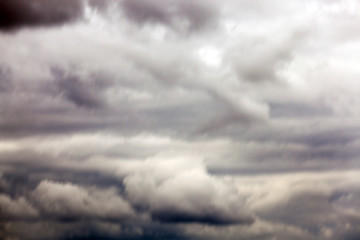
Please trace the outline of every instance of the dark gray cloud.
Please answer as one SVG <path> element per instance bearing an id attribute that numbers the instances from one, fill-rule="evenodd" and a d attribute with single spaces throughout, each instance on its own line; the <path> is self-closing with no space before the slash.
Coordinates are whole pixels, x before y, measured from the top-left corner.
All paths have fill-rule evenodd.
<path id="1" fill-rule="evenodd" d="M 0 29 L 4 31 L 18 29 L 24 27 L 47 26 L 54 26 L 73 22 L 84 18 L 85 8 L 89 7 L 101 12 L 105 13 L 112 8 L 119 12 L 123 11 L 129 19 L 140 24 L 153 23 L 159 23 L 167 25 L 177 31 L 193 31 L 215 25 L 219 14 L 218 9 L 214 3 L 199 1 L 201 2 L 167 0 L 163 1 L 154 1 L 150 0 L 142 1 L 112 0 L 106 1 L 90 0 L 92 1 L 70 0 L 63 1 L 60 3 L 55 0 L 46 1 L 42 0 L 28 1 L 22 0 L 10 1 L 12 2 L 4 1 L 0 2 Z"/>
<path id="2" fill-rule="evenodd" d="M 23 239 L 35 240 L 36 239 L 48 240 L 52 239 L 61 240 L 66 240 L 75 239 L 79 240 L 102 239 L 108 240 L 125 239 L 132 239 L 136 240 L 145 239 L 149 239 L 153 240 L 161 238 L 170 239 L 188 239 L 188 236 L 178 231 L 172 226 L 163 226 L 161 227 L 157 224 L 145 225 L 143 229 L 141 229 L 137 226 L 126 224 L 113 223 L 97 221 L 85 222 L 84 221 L 72 222 L 40 221 L 36 222 L 11 222 L 7 230 L 7 236 L 14 237 L 19 237 Z"/>
<path id="3" fill-rule="evenodd" d="M 236 219 L 238 218 L 225 217 L 220 215 L 213 212 L 209 214 L 198 215 L 191 213 L 175 212 L 171 210 L 166 210 L 166 209 L 161 211 L 153 213 L 152 216 L 154 220 L 156 220 L 167 223 L 202 223 L 212 225 L 218 225 L 241 224 L 252 224 L 255 220 L 250 217 L 248 219 L 244 218 Z"/>
<path id="4" fill-rule="evenodd" d="M 0 68 L 0 92 L 4 92 L 8 91 L 11 87 L 11 79 L 10 81 L 9 76 L 10 74 L 8 69 Z"/>
<path id="5" fill-rule="evenodd" d="M 298 103 L 290 104 L 292 103 L 283 104 L 285 103 L 272 103 L 269 105 L 270 109 L 270 115 L 275 118 L 277 117 L 280 118 L 295 118 L 308 117 L 312 118 L 322 116 L 330 116 L 334 113 L 333 112 L 328 106 L 309 105 Z"/>
<path id="6" fill-rule="evenodd" d="M 122 3 L 125 13 L 129 19 L 133 20 L 141 24 L 148 23 L 160 23 L 168 25 L 176 29 L 183 30 L 197 30 L 215 24 L 219 14 L 218 10 L 213 2 L 201 1 L 192 1 L 184 0 L 186 1 L 166 0 L 157 1 L 151 0 L 141 1 L 137 0 L 133 1 L 129 0 L 124 0 Z"/>
<path id="7" fill-rule="evenodd" d="M 260 214 L 266 219 L 269 218 L 276 221 L 299 226 L 312 234 L 318 238 L 326 237 L 332 239 L 346 239 L 345 235 L 349 234 L 359 236 L 360 233 L 356 227 L 360 219 L 353 209 L 348 209 L 359 205 L 354 198 L 357 193 L 358 189 L 351 189 L 350 198 L 346 188 L 348 187 L 338 189 L 335 187 L 329 191 L 325 186 L 316 192 L 302 189 L 300 192 L 296 192 L 287 199 L 286 202 L 271 207 Z M 340 208 L 339 205 L 346 198 L 347 204 Z"/>
<path id="8" fill-rule="evenodd" d="M 103 107 L 106 105 L 105 100 L 103 100 L 101 95 L 101 91 L 105 84 L 100 81 L 92 80 L 94 81 L 89 81 L 85 82 L 76 76 L 67 76 L 59 70 L 53 70 L 55 80 L 58 84 L 59 91 L 62 96 L 63 94 L 65 98 L 74 104 L 79 107 L 90 108 L 90 109 Z"/>
<path id="9" fill-rule="evenodd" d="M 61 4 L 55 0 L 36 0 L 32 1 L 20 0 L 16 0 L 12 1 L 0 1 L 0 29 L 5 30 L 9 30 L 18 28 L 26 26 L 40 26 L 53 25 L 65 23 L 74 20 L 82 15 L 82 1 L 78 0 L 66 0 L 61 2 Z"/>

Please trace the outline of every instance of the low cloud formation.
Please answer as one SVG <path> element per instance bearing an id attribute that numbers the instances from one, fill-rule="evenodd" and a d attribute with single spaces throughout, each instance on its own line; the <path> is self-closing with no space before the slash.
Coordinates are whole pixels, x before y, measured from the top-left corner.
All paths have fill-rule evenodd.
<path id="1" fill-rule="evenodd" d="M 208 175 L 203 168 L 186 168 L 183 170 L 177 170 L 172 174 L 167 176 L 160 173 L 152 174 L 150 169 L 147 171 L 141 170 L 141 174 L 137 174 L 128 176 L 124 179 L 124 183 L 127 196 L 139 209 L 148 209 L 153 219 L 163 222 L 176 223 L 200 223 L 220 225 L 237 224 L 250 224 L 254 222 L 254 218 L 246 212 L 242 205 L 244 200 L 231 186 L 227 186 L 221 179 L 217 179 Z M 177 169 L 171 165 L 175 166 L 180 163 L 175 161 L 167 160 L 168 163 L 156 162 L 150 164 L 167 167 L 167 169 Z"/>
<path id="2" fill-rule="evenodd" d="M 47 181 L 42 181 L 31 194 L 32 199 L 45 215 L 53 216 L 65 220 L 89 218 L 94 218 L 114 220 L 120 220 L 132 217 L 134 213 L 130 205 L 119 196 L 117 194 L 115 189 L 104 190 L 92 189 L 85 189 L 75 185 L 67 183 L 65 184 Z"/>
<path id="3" fill-rule="evenodd" d="M 38 216 L 38 213 L 36 209 L 32 206 L 27 201 L 24 197 L 22 197 L 18 199 L 12 199 L 8 196 L 4 194 L 0 194 L 0 210 L 2 221 L 6 220 L 21 219 L 31 219 Z"/>

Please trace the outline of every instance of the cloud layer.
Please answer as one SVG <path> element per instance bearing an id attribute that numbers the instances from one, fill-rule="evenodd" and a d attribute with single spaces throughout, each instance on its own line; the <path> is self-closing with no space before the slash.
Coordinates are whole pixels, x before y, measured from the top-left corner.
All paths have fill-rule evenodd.
<path id="1" fill-rule="evenodd" d="M 104 239 L 315 239 L 360 239 L 359 165 L 360 147 L 358 62 L 360 58 L 358 47 L 359 4 L 356 0 L 340 1 L 262 1 L 114 0 L 66 0 L 0 1 L 0 238 L 29 240 Z"/>

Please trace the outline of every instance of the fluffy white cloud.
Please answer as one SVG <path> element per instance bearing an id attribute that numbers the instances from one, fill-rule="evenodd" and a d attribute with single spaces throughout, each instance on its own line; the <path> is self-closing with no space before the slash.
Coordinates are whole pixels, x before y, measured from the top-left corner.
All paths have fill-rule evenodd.
<path id="1" fill-rule="evenodd" d="M 133 203 L 141 208 L 148 209 L 154 219 L 166 222 L 200 222 L 212 224 L 219 224 L 240 223 L 251 224 L 254 220 L 252 216 L 243 208 L 244 202 L 243 196 L 239 195 L 233 187 L 226 184 L 222 179 L 211 176 L 207 174 L 203 166 L 192 167 L 190 163 L 182 168 L 184 162 L 190 161 L 186 159 L 180 159 L 174 160 L 168 159 L 159 162 L 159 160 L 150 162 L 151 166 L 146 169 L 141 168 L 139 172 L 132 173 L 124 179 L 124 182 L 127 196 Z"/>

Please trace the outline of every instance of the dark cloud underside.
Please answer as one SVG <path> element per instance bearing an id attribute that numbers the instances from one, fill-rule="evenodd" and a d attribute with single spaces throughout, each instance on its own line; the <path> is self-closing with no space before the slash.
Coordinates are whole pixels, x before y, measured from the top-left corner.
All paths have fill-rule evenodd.
<path id="1" fill-rule="evenodd" d="M 16 0 L 12 1 L 2 0 L 0 2 L 0 29 L 5 30 L 9 30 L 18 28 L 26 26 L 39 26 L 54 25 L 59 24 L 66 23 L 75 19 L 81 16 L 82 12 L 82 4 L 80 0 L 67 0 L 61 1 L 61 5 L 58 0 L 35 0 L 31 1 L 23 0 Z"/>

